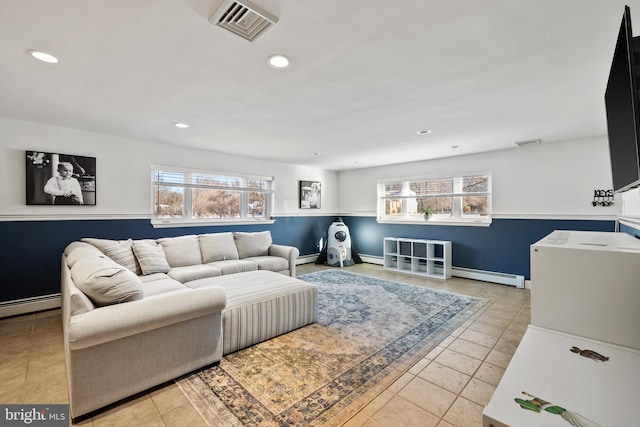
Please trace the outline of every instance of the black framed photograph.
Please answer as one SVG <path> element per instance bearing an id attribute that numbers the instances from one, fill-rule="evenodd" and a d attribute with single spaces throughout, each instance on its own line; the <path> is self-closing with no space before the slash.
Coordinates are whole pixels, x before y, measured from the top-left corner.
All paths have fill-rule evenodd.
<path id="1" fill-rule="evenodd" d="M 300 205 L 300 209 L 317 209 L 321 208 L 321 183 L 318 181 L 305 181 L 301 180 L 299 183 Z"/>
<path id="2" fill-rule="evenodd" d="M 83 156 L 35 151 L 26 151 L 26 198 L 27 205 L 96 205 L 96 158 Z"/>

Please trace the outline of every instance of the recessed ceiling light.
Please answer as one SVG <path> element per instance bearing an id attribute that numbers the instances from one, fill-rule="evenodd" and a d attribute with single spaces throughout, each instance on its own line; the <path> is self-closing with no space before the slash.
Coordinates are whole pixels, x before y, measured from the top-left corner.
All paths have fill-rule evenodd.
<path id="1" fill-rule="evenodd" d="M 47 63 L 52 63 L 54 64 L 59 62 L 58 58 L 52 55 L 45 52 L 34 50 L 28 50 L 27 52 L 34 58 Z"/>
<path id="2" fill-rule="evenodd" d="M 425 129 L 426 130 L 421 130 L 417 131 L 417 134 L 421 135 L 430 134 L 431 132 L 431 130 Z"/>
<path id="3" fill-rule="evenodd" d="M 178 128 L 184 129 L 189 127 L 189 125 L 184 123 L 174 123 L 174 126 Z"/>
<path id="4" fill-rule="evenodd" d="M 268 64 L 272 67 L 278 69 L 280 69 L 285 68 L 289 66 L 291 61 L 290 60 L 287 56 L 280 54 L 274 54 L 276 55 L 271 55 L 268 59 Z"/>
<path id="5" fill-rule="evenodd" d="M 456 149 L 459 148 L 459 145 L 455 145 L 451 146 L 452 149 Z"/>

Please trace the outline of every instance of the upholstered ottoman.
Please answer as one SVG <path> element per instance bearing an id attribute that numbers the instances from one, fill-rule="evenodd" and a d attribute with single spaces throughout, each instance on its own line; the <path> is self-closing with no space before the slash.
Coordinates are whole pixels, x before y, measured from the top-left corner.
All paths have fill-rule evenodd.
<path id="1" fill-rule="evenodd" d="M 265 270 L 259 270 L 194 280 L 184 284 L 189 287 L 195 288 L 216 286 L 223 289 L 227 296 L 227 306 L 222 312 L 223 334 L 223 354 L 225 355 L 312 323 L 317 320 L 317 289 L 314 285 L 289 276 Z"/>

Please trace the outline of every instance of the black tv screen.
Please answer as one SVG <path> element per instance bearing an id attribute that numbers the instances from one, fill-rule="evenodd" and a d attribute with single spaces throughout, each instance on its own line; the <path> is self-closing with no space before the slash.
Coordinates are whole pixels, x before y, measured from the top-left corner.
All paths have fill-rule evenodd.
<path id="1" fill-rule="evenodd" d="M 635 52 L 631 26 L 630 9 L 626 5 L 615 49 L 605 96 L 610 158 L 611 163 L 614 193 L 621 192 L 640 185 L 640 148 L 638 139 L 640 122 L 639 117 L 636 75 L 637 62 L 634 58 Z"/>

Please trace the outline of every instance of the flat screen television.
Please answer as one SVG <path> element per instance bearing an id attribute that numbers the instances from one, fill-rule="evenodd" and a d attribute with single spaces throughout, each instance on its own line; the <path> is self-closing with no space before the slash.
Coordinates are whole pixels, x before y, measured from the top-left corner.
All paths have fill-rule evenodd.
<path id="1" fill-rule="evenodd" d="M 618 193 L 640 185 L 640 149 L 639 140 L 640 130 L 639 101 L 636 69 L 640 67 L 637 61 L 636 45 L 632 33 L 630 10 L 626 5 L 615 49 L 605 94 L 605 101 L 611 166 L 614 192 Z"/>

